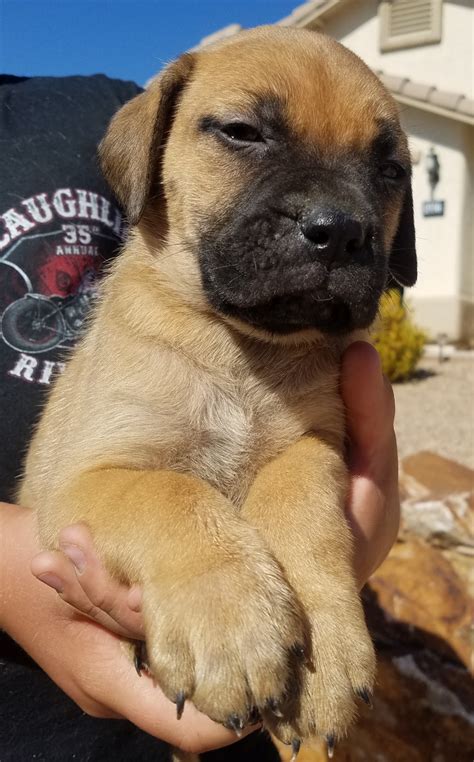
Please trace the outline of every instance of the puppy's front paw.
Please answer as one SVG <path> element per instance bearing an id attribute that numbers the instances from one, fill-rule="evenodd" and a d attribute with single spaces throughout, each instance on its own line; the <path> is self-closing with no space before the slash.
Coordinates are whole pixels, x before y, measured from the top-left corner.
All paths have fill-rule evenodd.
<path id="1" fill-rule="evenodd" d="M 373 645 L 367 630 L 362 609 L 357 599 L 328 608 L 321 608 L 311 614 L 312 638 L 312 651 L 311 662 L 301 672 L 299 690 L 289 695 L 283 709 L 284 717 L 280 719 L 269 713 L 265 713 L 265 719 L 272 730 L 284 743 L 293 744 L 295 749 L 299 748 L 299 741 L 322 735 L 326 738 L 330 754 L 338 738 L 344 737 L 356 716 L 358 698 L 369 704 L 375 676 L 375 658 Z"/>
<path id="2" fill-rule="evenodd" d="M 161 583 L 155 587 L 152 582 L 144 589 L 144 609 L 149 667 L 166 696 L 176 703 L 178 716 L 183 710 L 185 699 L 191 699 L 198 709 L 217 721 L 239 732 L 246 724 L 251 723 L 266 706 L 280 703 L 287 688 L 292 652 L 305 641 L 298 603 L 274 559 L 262 548 L 254 555 L 233 548 L 225 562 L 200 573 L 193 569 L 182 569 L 179 575 L 165 586 Z"/>

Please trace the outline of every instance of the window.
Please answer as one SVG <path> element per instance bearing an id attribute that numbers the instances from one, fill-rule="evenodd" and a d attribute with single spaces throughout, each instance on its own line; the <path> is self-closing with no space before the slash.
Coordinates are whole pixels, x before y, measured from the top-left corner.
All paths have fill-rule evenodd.
<path id="1" fill-rule="evenodd" d="M 442 0 L 382 0 L 379 7 L 380 31 L 380 47 L 382 51 L 386 51 L 439 42 L 441 37 Z"/>

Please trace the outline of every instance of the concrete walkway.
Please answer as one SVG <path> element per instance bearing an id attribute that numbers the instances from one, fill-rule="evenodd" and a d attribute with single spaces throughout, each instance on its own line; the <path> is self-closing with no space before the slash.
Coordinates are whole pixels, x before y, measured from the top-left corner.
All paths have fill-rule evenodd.
<path id="1" fill-rule="evenodd" d="M 395 426 L 397 434 L 400 458 L 422 450 L 430 450 L 474 469 L 474 355 L 461 352 L 459 356 L 455 354 L 441 364 L 434 358 L 425 357 L 420 364 L 416 379 L 406 383 L 393 385 L 397 409 Z"/>

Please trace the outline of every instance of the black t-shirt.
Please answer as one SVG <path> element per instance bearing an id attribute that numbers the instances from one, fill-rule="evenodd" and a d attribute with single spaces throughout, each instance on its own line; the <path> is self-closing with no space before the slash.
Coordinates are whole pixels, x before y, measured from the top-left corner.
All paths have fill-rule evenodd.
<path id="1" fill-rule="evenodd" d="M 115 255 L 121 238 L 123 222 L 118 206 L 100 173 L 97 160 L 97 147 L 112 116 L 121 105 L 142 90 L 135 84 L 97 75 L 92 77 L 34 78 L 0 77 L 0 412 L 0 500 L 14 500 L 15 485 L 35 421 L 54 375 L 62 370 L 64 357 L 82 332 L 87 311 L 94 298 L 94 282 L 106 260 Z"/>

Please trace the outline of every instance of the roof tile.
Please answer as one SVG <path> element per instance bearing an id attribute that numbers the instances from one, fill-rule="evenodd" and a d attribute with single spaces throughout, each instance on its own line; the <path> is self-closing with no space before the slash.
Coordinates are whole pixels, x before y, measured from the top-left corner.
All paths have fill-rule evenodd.
<path id="1" fill-rule="evenodd" d="M 474 117 L 474 100 L 463 96 L 459 102 L 457 107 L 457 111 L 465 115 L 469 116 Z"/>
<path id="2" fill-rule="evenodd" d="M 454 111 L 456 111 L 459 103 L 464 96 L 458 93 L 449 92 L 433 88 L 433 89 L 428 98 L 428 102 L 439 107 Z"/>
<path id="3" fill-rule="evenodd" d="M 431 93 L 436 88 L 432 85 L 414 82 L 411 80 L 406 80 L 404 84 L 400 93 L 404 95 L 415 99 L 424 101 L 428 101 Z"/>
<path id="4" fill-rule="evenodd" d="M 393 94 L 402 96 L 431 105 L 435 107 L 452 113 L 452 115 L 459 114 L 463 117 L 468 117 L 469 124 L 474 116 L 474 100 L 468 98 L 462 94 L 445 91 L 438 89 L 435 85 L 431 85 L 415 82 L 407 78 L 397 76 L 388 74 L 380 70 L 376 70 L 375 72 L 382 82 Z"/>
<path id="5" fill-rule="evenodd" d="M 385 86 L 392 92 L 401 92 L 406 83 L 410 81 L 406 78 L 387 74 L 381 71 L 376 71 L 377 74 Z"/>

